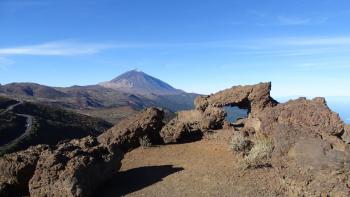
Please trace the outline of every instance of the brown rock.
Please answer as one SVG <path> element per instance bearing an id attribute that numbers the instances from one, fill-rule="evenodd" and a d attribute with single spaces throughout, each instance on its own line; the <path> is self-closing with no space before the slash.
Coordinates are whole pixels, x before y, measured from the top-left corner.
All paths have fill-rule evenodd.
<path id="1" fill-rule="evenodd" d="M 98 144 L 97 140 L 93 137 L 88 137 L 78 140 L 74 140 L 58 145 L 56 150 L 47 150 L 43 152 L 37 164 L 34 176 L 30 179 L 29 186 L 30 195 L 38 197 L 51 196 L 53 197 L 58 196 L 76 197 L 91 196 L 96 188 L 109 179 L 117 172 L 121 165 L 122 153 L 116 149 L 112 150 L 111 147 Z"/>
<path id="2" fill-rule="evenodd" d="M 140 146 L 139 139 L 145 136 L 148 136 L 150 140 L 153 144 L 160 143 L 161 139 L 159 135 L 159 132 L 164 125 L 163 121 L 164 113 L 162 110 L 155 108 L 148 108 L 133 116 L 125 119 L 121 121 L 116 125 L 112 128 L 99 136 L 98 137 L 98 141 L 104 144 L 112 145 L 117 146 L 123 151 L 127 151 L 133 148 Z"/>
<path id="3" fill-rule="evenodd" d="M 200 124 L 199 122 L 203 119 L 203 115 L 201 111 L 197 110 L 187 110 L 189 111 L 184 111 L 178 112 L 176 117 L 168 122 L 162 129 L 160 132 L 160 136 L 162 137 L 164 143 L 175 143 L 180 141 L 192 135 L 197 135 L 200 130 Z"/>
<path id="4" fill-rule="evenodd" d="M 31 178 L 34 174 L 35 168 L 41 152 L 48 149 L 48 146 L 44 145 L 40 145 L 28 148 L 27 150 L 5 155 L 0 158 L 0 196 L 20 196 L 27 195 L 29 191 L 28 190 L 28 183 Z"/>
<path id="5" fill-rule="evenodd" d="M 209 106 L 217 107 L 230 106 L 236 106 L 243 109 L 248 109 L 248 112 L 253 116 L 267 107 L 274 107 L 277 103 L 270 95 L 271 83 L 261 83 L 256 85 L 238 86 L 233 87 L 229 89 L 221 91 L 215 94 L 209 96 L 199 97 L 195 99 L 195 104 L 196 109 L 203 111 Z"/>
<path id="6" fill-rule="evenodd" d="M 265 134 L 271 137 L 274 142 L 274 150 L 272 156 L 272 166 L 278 171 L 292 196 L 304 195 L 309 196 L 319 196 L 322 194 L 350 194 L 350 190 L 346 185 L 346 180 L 350 178 L 348 173 L 342 173 L 348 171 L 350 164 L 350 159 L 346 143 L 339 138 L 344 132 L 344 124 L 337 114 L 331 111 L 323 98 L 316 98 L 312 100 L 308 100 L 304 98 L 299 98 L 271 108 L 266 108 L 256 116 L 258 120 L 255 128 L 256 132 Z"/>
<path id="7" fill-rule="evenodd" d="M 160 135 L 165 143 L 174 143 L 184 141 L 190 141 L 194 139 L 198 139 L 206 132 L 213 129 L 221 129 L 225 123 L 225 119 L 226 113 L 220 108 L 210 106 L 205 109 L 205 111 L 197 110 L 191 110 L 178 112 L 177 116 L 164 126 L 160 133 Z"/>
<path id="8" fill-rule="evenodd" d="M 292 100 L 284 104 L 280 104 L 275 107 L 271 108 L 267 108 L 263 111 L 257 116 L 261 122 L 260 130 L 264 133 L 271 133 L 276 125 L 281 124 L 297 126 L 301 126 L 301 129 L 308 128 L 314 133 L 324 134 L 337 136 L 341 136 L 344 131 L 344 124 L 337 113 L 332 112 L 327 105 L 324 98 L 316 98 L 312 100 L 308 100 L 304 98 L 298 98 L 300 99 Z"/>
<path id="9" fill-rule="evenodd" d="M 341 138 L 342 138 L 343 141 L 349 144 L 350 142 L 350 125 L 346 125 L 344 129 L 344 133 Z"/>

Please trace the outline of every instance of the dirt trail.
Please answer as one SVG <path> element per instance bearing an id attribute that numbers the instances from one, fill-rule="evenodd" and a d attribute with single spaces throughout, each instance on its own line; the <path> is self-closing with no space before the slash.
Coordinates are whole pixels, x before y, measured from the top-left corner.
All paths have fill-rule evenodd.
<path id="1" fill-rule="evenodd" d="M 279 181 L 271 169 L 264 169 L 254 170 L 244 173 L 237 167 L 237 159 L 228 148 L 227 143 L 214 140 L 203 140 L 186 144 L 169 145 L 144 149 L 140 148 L 136 149 L 125 155 L 120 173 L 111 181 L 107 184 L 98 192 L 98 196 L 165 196 L 169 197 L 176 196 L 283 196 L 283 188 L 279 185 Z"/>
<path id="2" fill-rule="evenodd" d="M 22 114 L 16 113 L 16 115 L 26 118 L 25 130 L 23 132 L 20 136 L 13 140 L 14 141 L 9 142 L 9 144 L 13 143 L 15 141 L 19 141 L 29 135 L 29 133 L 32 129 L 34 117 L 30 115 L 24 114 Z M 10 111 L 12 111 L 18 106 L 24 103 L 23 101 L 19 101 L 18 103 L 8 106 L 4 111 L 0 113 L 0 115 L 4 114 Z M 6 145 L 7 144 L 3 145 L 6 146 Z"/>
<path id="3" fill-rule="evenodd" d="M 3 111 L 0 113 L 0 115 L 2 115 L 12 110 L 16 107 L 24 103 L 22 102 L 24 101 L 19 101 L 19 102 L 9 106 Z"/>

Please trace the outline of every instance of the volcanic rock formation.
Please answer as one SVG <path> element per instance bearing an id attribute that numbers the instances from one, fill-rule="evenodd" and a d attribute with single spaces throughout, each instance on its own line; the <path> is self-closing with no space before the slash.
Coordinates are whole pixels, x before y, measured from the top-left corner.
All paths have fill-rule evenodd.
<path id="1" fill-rule="evenodd" d="M 280 183 L 286 187 L 285 195 L 296 196 L 350 196 L 350 163 L 349 126 L 344 124 L 338 115 L 329 109 L 324 98 L 317 98 L 310 100 L 302 98 L 279 104 L 270 96 L 271 83 L 261 83 L 256 85 L 234 87 L 206 97 L 198 97 L 195 102 L 196 109 L 178 112 L 176 117 L 168 122 L 165 127 L 163 122 L 164 112 L 156 108 L 150 108 L 124 120 L 97 138 L 89 137 L 62 143 L 54 147 L 38 146 L 0 158 L 0 170 L 4 173 L 0 174 L 0 195 L 16 196 L 28 193 L 28 183 L 30 195 L 35 196 L 90 196 L 96 188 L 116 173 L 119 169 L 123 153 L 140 146 L 140 138 L 146 138 L 153 144 L 182 142 L 197 136 L 201 136 L 216 132 L 224 127 L 232 131 L 234 145 L 233 150 L 241 155 L 243 165 L 241 170 L 250 170 L 254 168 L 271 168 L 279 177 Z M 236 106 L 249 110 L 248 118 L 239 120 L 239 122 L 232 124 L 225 120 L 226 115 L 223 106 Z"/>
<path id="2" fill-rule="evenodd" d="M 195 99 L 195 110 L 179 112 L 177 116 L 172 120 L 162 129 L 161 134 L 165 143 L 172 143 L 180 141 L 191 133 L 205 132 L 211 130 L 221 129 L 225 123 L 225 112 L 222 107 L 227 106 L 235 106 L 248 110 L 250 117 L 253 117 L 266 108 L 270 108 L 278 104 L 270 95 L 271 83 L 261 83 L 256 85 L 242 86 L 236 86 L 209 96 L 200 96 Z"/>
<path id="3" fill-rule="evenodd" d="M 350 159 L 349 126 L 345 126 L 339 115 L 329 109 L 324 98 L 316 98 L 312 100 L 301 98 L 280 104 L 270 97 L 271 83 L 261 83 L 257 85 L 239 86 L 204 97 L 198 97 L 195 101 L 196 110 L 181 112 L 162 129 L 160 133 L 166 143 L 178 142 L 195 131 L 203 134 L 219 129 L 224 125 L 231 125 L 224 120 L 225 116 L 222 107 L 227 106 L 236 106 L 241 108 L 248 109 L 249 114 L 248 118 L 239 121 L 239 124 L 231 124 L 235 136 L 238 134 L 242 136 L 239 142 L 243 149 L 247 147 L 244 158 L 246 162 L 255 162 L 254 167 L 270 167 L 277 171 L 281 181 L 288 189 L 287 193 L 293 196 L 318 196 L 322 195 L 329 196 L 350 196 L 350 190 Z M 269 152 L 262 154 L 259 149 Z M 261 138 L 263 142 L 256 141 Z M 233 125 L 241 125 L 236 127 Z"/>
<path id="4" fill-rule="evenodd" d="M 164 117 L 164 113 L 162 110 L 155 108 L 149 108 L 142 111 L 135 115 L 130 117 L 123 120 L 119 123 L 106 132 L 102 134 L 98 137 L 98 141 L 103 144 L 116 145 L 120 148 L 125 152 L 133 148 L 140 146 L 139 139 L 143 137 L 147 137 L 151 143 L 156 144 L 160 144 L 162 141 L 159 135 L 159 131 L 160 131 L 164 124 L 162 121 Z"/>
<path id="5" fill-rule="evenodd" d="M 235 106 L 244 109 L 248 109 L 248 113 L 254 115 L 261 111 L 267 107 L 273 107 L 278 103 L 270 96 L 271 84 L 270 82 L 268 83 L 262 83 L 255 85 L 240 86 L 236 86 L 226 90 L 221 91 L 215 94 L 209 96 L 197 97 L 195 101 L 195 105 L 196 109 L 200 110 L 205 111 L 208 106 L 214 107 Z"/>
<path id="6" fill-rule="evenodd" d="M 31 196 L 72 196 L 76 197 L 91 196 L 96 188 L 114 175 L 119 169 L 124 154 L 120 149 L 126 151 L 139 146 L 134 142 L 141 137 L 146 135 L 153 136 L 154 132 L 161 129 L 164 112 L 155 108 L 150 108 L 141 112 L 133 118 L 123 121 L 103 135 L 98 138 L 90 136 L 81 139 L 68 141 L 60 144 L 54 147 L 40 146 L 33 147 L 23 151 L 6 155 L 0 158 L 0 169 L 2 173 L 0 177 L 0 192 L 1 196 L 20 196 L 29 192 Z"/>

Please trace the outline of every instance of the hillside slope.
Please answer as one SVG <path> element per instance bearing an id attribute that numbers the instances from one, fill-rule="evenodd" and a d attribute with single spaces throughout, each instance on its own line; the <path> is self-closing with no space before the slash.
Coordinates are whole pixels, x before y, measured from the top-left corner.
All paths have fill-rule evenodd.
<path id="1" fill-rule="evenodd" d="M 21 101 L 17 101 L 1 97 L 0 102 L 0 155 L 7 153 L 25 149 L 32 145 L 43 144 L 47 144 L 52 145 L 58 143 L 59 141 L 83 137 L 89 135 L 96 136 L 112 126 L 111 124 L 105 121 L 80 114 L 53 107 Z"/>

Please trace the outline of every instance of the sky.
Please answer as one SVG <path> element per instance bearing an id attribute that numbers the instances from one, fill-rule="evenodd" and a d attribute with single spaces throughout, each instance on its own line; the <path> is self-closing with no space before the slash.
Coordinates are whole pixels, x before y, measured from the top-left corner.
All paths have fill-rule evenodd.
<path id="1" fill-rule="evenodd" d="M 207 94 L 236 85 L 252 84 L 268 81 L 272 81 L 272 95 L 276 97 L 304 96 L 311 97 L 320 96 L 345 98 L 350 96 L 350 0 L 344 0 L 205 0 L 49 0 L 0 0 L 0 84 L 14 82 L 33 82 L 53 86 L 89 85 L 109 80 L 129 70 L 137 68 L 174 86 L 189 92 Z"/>

